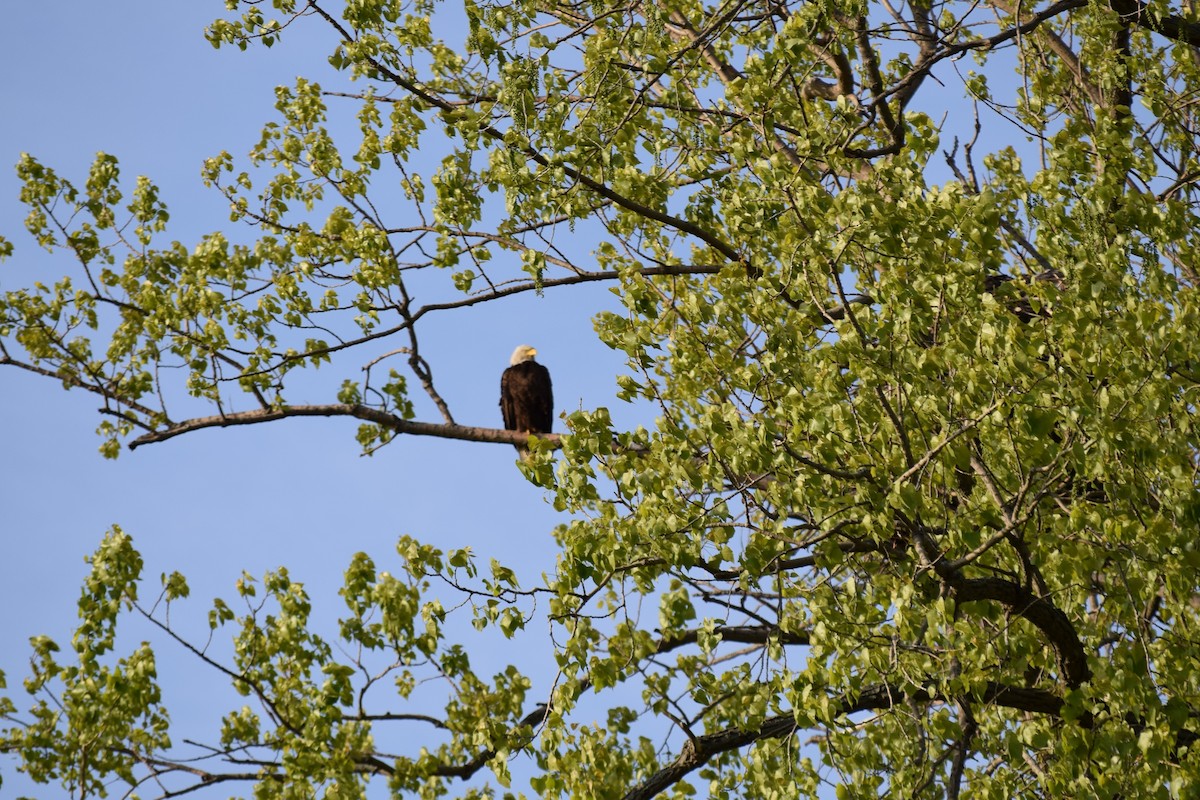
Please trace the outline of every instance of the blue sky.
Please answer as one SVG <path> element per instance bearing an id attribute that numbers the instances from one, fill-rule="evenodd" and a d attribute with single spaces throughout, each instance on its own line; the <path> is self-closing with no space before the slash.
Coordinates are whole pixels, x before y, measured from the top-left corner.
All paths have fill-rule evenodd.
<path id="1" fill-rule="evenodd" d="M 113 523 L 130 533 L 146 561 L 145 597 L 156 591 L 158 574 L 179 569 L 190 579 L 193 598 L 174 612 L 176 620 L 202 622 L 214 596 L 233 600 L 233 585 L 244 570 L 255 576 L 284 564 L 315 600 L 315 618 L 330 623 L 338 613 L 337 587 L 353 553 L 367 550 L 382 570 L 393 561 L 396 536 L 406 533 L 446 549 L 471 546 L 485 566 L 491 556 L 516 567 L 528 585 L 553 565 L 552 527 L 560 521 L 541 491 L 520 478 L 511 447 L 427 439 L 399 439 L 371 458 L 361 457 L 351 420 L 310 419 L 195 433 L 104 460 L 98 453 L 96 399 L 13 369 L 0 369 L 0 435 L 5 443 L 0 488 L 0 668 L 7 674 L 10 695 L 22 705 L 30 636 L 46 634 L 68 647 L 87 556 Z M 209 230 L 230 230 L 243 239 L 251 233 L 230 226 L 224 199 L 199 181 L 200 163 L 223 149 L 243 157 L 273 113 L 274 87 L 305 73 L 340 89 L 323 59 L 333 46 L 320 24 L 301 25 L 272 50 L 215 50 L 202 38 L 203 27 L 222 11 L 222 2 L 165 3 L 158 0 L 15 3 L 0 30 L 0 96 L 6 119 L 0 127 L 0 233 L 16 245 L 15 256 L 0 265 L 0 291 L 71 273 L 73 265 L 65 253 L 45 254 L 24 231 L 14 164 L 25 151 L 80 185 L 97 150 L 118 156 L 125 181 L 144 173 L 157 183 L 172 215 L 166 237 L 191 245 Z M 594 340 L 590 319 L 602 290 L 508 300 L 429 321 L 422 346 L 460 423 L 499 427 L 498 378 L 515 344 L 535 344 L 554 375 L 558 411 L 610 405 L 621 360 Z M 191 727 L 216 713 L 208 695 L 220 686 L 175 648 L 159 643 L 160 679 L 180 737 L 206 735 L 216 729 Z M 552 663 L 543 643 L 545 624 L 534 624 L 539 633 L 511 655 L 524 670 L 548 680 Z M 1 759 L 2 795 L 58 796 L 32 785 Z M 152 634 L 134 625 L 127 635 L 133 643 Z M 499 650 L 479 656 L 505 664 L 511 656 Z"/>

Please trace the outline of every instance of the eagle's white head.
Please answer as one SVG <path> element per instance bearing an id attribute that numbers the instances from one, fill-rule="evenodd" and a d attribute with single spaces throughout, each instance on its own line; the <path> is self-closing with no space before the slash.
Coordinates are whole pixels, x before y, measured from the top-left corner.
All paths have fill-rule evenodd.
<path id="1" fill-rule="evenodd" d="M 522 345 L 518 346 L 514 351 L 510 360 L 510 364 L 514 366 L 520 363 L 533 360 L 537 353 L 536 349 L 528 345 Z"/>

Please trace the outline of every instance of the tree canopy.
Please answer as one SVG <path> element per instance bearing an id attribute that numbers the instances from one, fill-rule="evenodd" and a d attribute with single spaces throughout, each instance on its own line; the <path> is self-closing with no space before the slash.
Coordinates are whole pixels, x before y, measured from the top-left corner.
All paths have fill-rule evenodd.
<path id="1" fill-rule="evenodd" d="M 611 287 L 622 311 L 596 309 L 596 337 L 628 358 L 612 400 L 652 408 L 653 425 L 622 430 L 605 406 L 572 412 L 518 466 L 562 511 L 556 570 L 531 586 L 509 565 L 404 536 L 393 553 L 360 554 L 347 566 L 336 633 L 310 625 L 312 599 L 285 569 L 238 582 L 236 599 L 198 610 L 180 573 L 149 582 L 130 536 L 114 528 L 93 555 L 71 645 L 35 639 L 29 700 L 0 699 L 7 722 L 0 744 L 35 781 L 57 782 L 79 797 L 107 794 L 357 798 L 376 784 L 401 797 L 492 796 L 519 790 L 547 798 L 754 797 L 1193 797 L 1200 788 L 1200 571 L 1197 431 L 1191 427 L 1200 378 L 1196 235 L 1200 14 L 1160 2 L 790 2 L 543 3 L 231 0 L 205 34 L 215 47 L 269 47 L 302 25 L 325 29 L 329 43 L 309 74 L 277 90 L 276 115 L 246 158 L 222 152 L 205 163 L 203 181 L 228 198 L 232 227 L 191 244 L 169 241 L 168 208 L 150 179 L 122 182 L 117 158 L 101 153 L 85 179 L 68 179 L 30 155 L 19 161 L 29 233 L 71 265 L 69 275 L 0 298 L 0 368 L 28 370 L 102 398 L 105 455 L 206 429 L 312 415 L 356 417 L 365 452 L 424 435 L 512 445 L 528 437 L 457 420 L 421 347 L 427 321 L 528 292 L 551 304 L 588 284 Z M 162 701 L 153 647 L 182 646 L 246 697 L 213 732 L 175 731 Z M 552 639 L 554 663 L 513 663 L 490 675 L 475 667 L 491 636 Z M 123 651 L 116 627 L 130 615 L 152 620 L 163 641 Z M 213 638 L 232 642 L 228 658 L 183 634 L 178 619 L 205 615 Z"/>

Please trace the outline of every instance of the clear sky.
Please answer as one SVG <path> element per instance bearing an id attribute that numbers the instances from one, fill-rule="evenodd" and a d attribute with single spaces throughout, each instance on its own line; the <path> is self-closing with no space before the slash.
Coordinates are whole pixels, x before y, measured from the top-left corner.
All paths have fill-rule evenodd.
<path id="1" fill-rule="evenodd" d="M 68 649 L 85 561 L 110 526 L 117 523 L 132 535 L 146 562 L 146 598 L 158 590 L 158 574 L 179 569 L 192 582 L 193 598 L 174 613 L 202 624 L 213 596 L 234 600 L 233 584 L 244 570 L 255 576 L 284 564 L 310 591 L 318 620 L 331 623 L 339 611 L 336 589 L 353 552 L 367 550 L 382 570 L 395 561 L 393 542 L 408 533 L 445 549 L 471 546 L 485 566 L 493 555 L 514 566 L 529 585 L 554 562 L 551 528 L 560 521 L 541 492 L 519 476 L 511 447 L 424 439 L 398 439 L 372 458 L 361 458 L 353 420 L 308 419 L 197 433 L 125 453 L 114 463 L 97 454 L 98 399 L 12 369 L 0 369 L 0 667 L 7 675 L 10 696 L 23 706 L 29 636 L 46 633 Z M 0 232 L 16 246 L 15 256 L 0 265 L 0 291 L 56 279 L 74 267 L 66 253 L 44 254 L 25 232 L 14 165 L 26 151 L 80 185 L 97 150 L 117 155 L 126 181 L 145 173 L 159 185 L 172 217 L 166 236 L 190 246 L 206 231 L 231 229 L 222 197 L 203 186 L 198 175 L 203 159 L 225 149 L 240 158 L 257 139 L 261 124 L 273 118 L 274 87 L 304 74 L 341 89 L 324 60 L 333 44 L 319 23 L 297 28 L 271 51 L 214 50 L 202 37 L 203 27 L 223 11 L 223 2 L 63 1 L 10 4 L 0 31 L 0 108 Z M 613 405 L 614 377 L 623 362 L 595 340 L 589 319 L 603 293 L 595 290 L 503 301 L 432 322 L 424 332 L 424 350 L 460 423 L 499 427 L 498 378 L 515 344 L 534 344 L 554 375 L 557 411 Z M 173 737 L 212 735 L 216 726 L 191 727 L 215 713 L 204 671 L 168 643 L 159 643 L 160 677 L 176 726 Z M 499 664 L 512 658 L 529 674 L 546 678 L 553 666 L 543 640 L 546 625 L 534 623 L 539 635 L 521 643 L 521 652 L 491 654 Z M 31 786 L 9 761 L 0 760 L 1 796 L 59 794 Z M 128 634 L 133 643 L 152 634 L 136 627 Z M 424 405 L 418 418 L 437 421 Z"/>

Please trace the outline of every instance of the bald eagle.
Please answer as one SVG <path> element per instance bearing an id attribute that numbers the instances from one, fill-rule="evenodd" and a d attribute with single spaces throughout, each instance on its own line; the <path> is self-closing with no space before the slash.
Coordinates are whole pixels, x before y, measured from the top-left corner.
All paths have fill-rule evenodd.
<path id="1" fill-rule="evenodd" d="M 502 373 L 500 405 L 505 429 L 535 434 L 550 433 L 552 425 L 553 400 L 551 379 L 547 368 L 533 360 L 538 351 L 527 345 L 519 345 L 512 354 L 509 367 Z M 524 451 L 523 447 L 517 446 L 518 451 Z"/>

